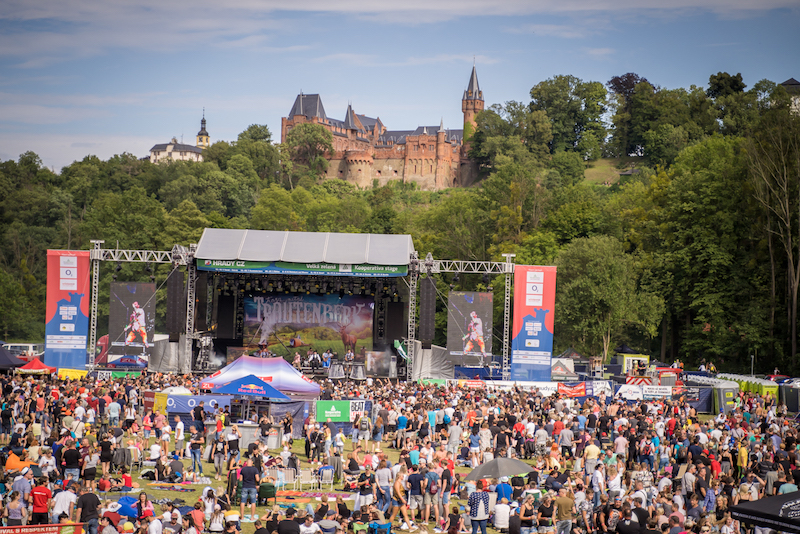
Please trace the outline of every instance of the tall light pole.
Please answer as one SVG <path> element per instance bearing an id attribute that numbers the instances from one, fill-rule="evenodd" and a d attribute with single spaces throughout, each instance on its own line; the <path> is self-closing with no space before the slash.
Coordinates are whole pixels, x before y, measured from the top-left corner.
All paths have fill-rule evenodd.
<path id="1" fill-rule="evenodd" d="M 751 376 L 754 376 L 754 354 L 751 354 Z"/>

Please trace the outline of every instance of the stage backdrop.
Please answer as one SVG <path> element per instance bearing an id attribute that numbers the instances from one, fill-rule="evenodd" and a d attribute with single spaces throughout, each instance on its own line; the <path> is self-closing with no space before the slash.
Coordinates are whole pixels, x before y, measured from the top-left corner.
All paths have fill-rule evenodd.
<path id="1" fill-rule="evenodd" d="M 493 293 L 451 291 L 449 294 L 448 311 L 447 349 L 451 356 L 456 356 L 462 358 L 455 358 L 456 365 L 473 366 L 482 366 L 490 362 L 492 353 Z"/>
<path id="2" fill-rule="evenodd" d="M 112 367 L 133 367 L 142 368 L 147 367 L 153 344 L 156 301 L 155 294 L 156 288 L 154 283 L 115 282 L 110 284 L 109 333 L 110 344 L 107 364 Z"/>
<path id="3" fill-rule="evenodd" d="M 265 344 L 270 351 L 280 356 L 294 355 L 296 351 L 303 355 L 313 347 L 321 354 L 327 349 L 332 349 L 342 360 L 348 348 L 354 351 L 358 360 L 364 361 L 366 354 L 372 347 L 374 302 L 371 297 L 357 296 L 345 296 L 341 298 L 336 294 L 318 294 L 296 295 L 283 294 L 245 298 L 244 346 L 254 348 Z"/>
<path id="4" fill-rule="evenodd" d="M 553 341 L 556 278 L 556 266 L 535 266 L 515 265 L 514 284 L 514 307 L 512 337 L 511 380 L 538 381 L 550 381 L 550 375 Z"/>
<path id="5" fill-rule="evenodd" d="M 44 364 L 59 368 L 84 369 L 86 365 L 90 299 L 90 251 L 47 250 L 46 330 Z"/>

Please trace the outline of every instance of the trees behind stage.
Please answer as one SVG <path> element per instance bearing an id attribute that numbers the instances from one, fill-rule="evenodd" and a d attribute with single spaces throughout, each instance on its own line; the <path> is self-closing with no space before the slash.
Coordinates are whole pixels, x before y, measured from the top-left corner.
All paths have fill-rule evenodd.
<path id="1" fill-rule="evenodd" d="M 205 162 L 154 164 L 125 153 L 104 161 L 90 155 L 53 174 L 33 152 L 0 164 L 0 242 L 0 338 L 41 342 L 44 336 L 46 249 L 89 249 L 89 239 L 104 239 L 108 247 L 167 250 L 174 244 L 196 243 L 204 227 L 412 234 L 418 252 L 443 259 L 502 261 L 502 253 L 515 252 L 517 263 L 559 265 L 555 319 L 555 352 L 571 347 L 586 354 L 599 354 L 623 342 L 666 361 L 712 359 L 725 370 L 745 370 L 757 352 L 756 366 L 796 373 L 798 269 L 800 196 L 798 192 L 798 117 L 789 112 L 789 97 L 781 87 L 763 80 L 748 89 L 741 77 L 718 72 L 709 78 L 709 89 L 664 89 L 631 72 L 602 84 L 562 75 L 533 86 L 530 102 L 497 103 L 478 115 L 470 154 L 481 167 L 477 186 L 428 193 L 399 182 L 363 191 L 342 180 L 320 181 L 319 151 L 328 145 L 318 132 L 304 132 L 288 146 L 274 145 L 267 125 L 251 125 L 232 142 L 218 141 L 206 151 Z M 495 291 L 494 348 L 501 345 L 503 279 L 462 274 L 456 282 L 451 275 L 437 276 L 437 286 L 444 297 L 450 289 Z M 99 333 L 107 329 L 108 285 L 115 270 L 109 264 L 102 269 Z M 141 264 L 123 264 L 117 279 L 146 281 L 150 275 Z M 437 303 L 437 344 L 445 344 L 445 302 Z M 157 331 L 164 331 L 165 288 L 158 292 Z M 153 273 L 159 286 L 168 275 L 168 266 L 155 266 Z"/>

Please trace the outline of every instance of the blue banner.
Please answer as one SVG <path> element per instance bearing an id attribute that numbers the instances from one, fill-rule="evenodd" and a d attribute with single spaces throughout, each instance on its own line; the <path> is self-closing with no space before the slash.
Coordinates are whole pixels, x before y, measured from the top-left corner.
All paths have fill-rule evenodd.
<path id="1" fill-rule="evenodd" d="M 229 407 L 232 396 L 228 395 L 169 395 L 167 399 L 167 411 L 170 413 L 189 413 L 203 400 L 204 404 L 205 411 L 213 411 L 220 407 L 222 408 Z"/>
<path id="2" fill-rule="evenodd" d="M 47 250 L 47 287 L 44 364 L 61 369 L 85 369 L 87 357 L 87 341 L 89 325 L 90 263 L 90 251 Z"/>

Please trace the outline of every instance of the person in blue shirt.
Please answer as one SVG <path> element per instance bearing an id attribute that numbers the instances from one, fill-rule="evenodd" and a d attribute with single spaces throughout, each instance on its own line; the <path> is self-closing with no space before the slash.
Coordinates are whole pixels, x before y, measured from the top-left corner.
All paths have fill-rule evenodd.
<path id="1" fill-rule="evenodd" d="M 499 503 L 505 497 L 510 503 L 512 500 L 513 492 L 513 488 L 509 483 L 509 479 L 506 475 L 500 478 L 500 483 L 496 486 L 495 491 L 497 494 L 497 502 Z"/>
<path id="2" fill-rule="evenodd" d="M 412 465 L 416 466 L 419 465 L 420 453 L 421 452 L 417 449 L 412 449 L 414 450 L 409 451 L 409 458 L 412 464 Z"/>
<path id="3" fill-rule="evenodd" d="M 395 447 L 399 449 L 402 448 L 404 440 L 405 435 L 405 431 L 407 427 L 408 422 L 408 418 L 406 417 L 405 413 L 401 413 L 397 420 L 396 440 Z"/>

